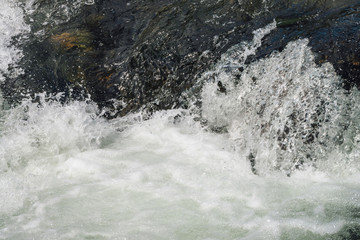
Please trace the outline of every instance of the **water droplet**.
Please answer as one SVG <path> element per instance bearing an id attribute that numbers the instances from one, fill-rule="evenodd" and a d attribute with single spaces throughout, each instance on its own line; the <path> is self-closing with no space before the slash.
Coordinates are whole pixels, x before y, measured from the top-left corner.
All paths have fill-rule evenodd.
<path id="1" fill-rule="evenodd" d="M 86 0 L 84 1 L 85 5 L 92 5 L 96 2 L 93 0 Z"/>

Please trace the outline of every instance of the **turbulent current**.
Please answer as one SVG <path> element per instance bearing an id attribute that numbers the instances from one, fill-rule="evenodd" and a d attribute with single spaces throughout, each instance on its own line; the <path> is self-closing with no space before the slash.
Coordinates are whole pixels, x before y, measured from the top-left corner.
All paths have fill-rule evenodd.
<path id="1" fill-rule="evenodd" d="M 0 113 L 0 239 L 26 240 L 31 239 L 117 239 L 121 240 L 162 239 L 236 239 L 240 240 L 275 239 L 358 239 L 360 234 L 360 94 L 355 88 L 351 92 L 341 89 L 341 80 L 330 63 L 316 64 L 307 38 L 289 42 L 284 49 L 259 60 L 247 64 L 246 60 L 261 46 L 263 38 L 277 27 L 275 21 L 254 31 L 252 40 L 240 43 L 229 49 L 213 67 L 198 79 L 195 88 L 202 88 L 198 94 L 192 94 L 192 88 L 182 96 L 189 102 L 189 108 L 158 111 L 150 115 L 144 111 L 109 120 L 103 117 L 103 111 L 91 100 L 73 101 L 63 104 L 58 101 L 62 93 L 56 95 L 38 94 L 36 103 L 28 97 L 15 107 L 11 107 L 1 98 Z M 9 64 L 16 66 L 22 52 L 11 45 L 12 36 L 30 31 L 22 16 L 24 9 L 30 11 L 31 2 L 21 7 L 6 0 L 0 9 L 0 69 L 5 74 Z"/>

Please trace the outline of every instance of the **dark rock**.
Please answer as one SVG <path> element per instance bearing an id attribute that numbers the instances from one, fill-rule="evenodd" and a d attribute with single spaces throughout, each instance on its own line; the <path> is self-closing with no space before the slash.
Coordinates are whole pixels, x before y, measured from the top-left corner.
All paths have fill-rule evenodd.
<path id="1" fill-rule="evenodd" d="M 278 28 L 266 37 L 262 47 L 258 51 L 250 60 L 260 58 L 269 54 L 275 50 L 281 51 L 286 45 L 290 41 L 302 38 L 309 38 L 309 44 L 317 55 L 316 60 L 318 64 L 329 62 L 333 65 L 338 74 L 344 79 L 344 88 L 349 90 L 351 87 L 356 86 L 360 89 L 360 63 L 359 65 L 360 47 L 359 43 L 360 41 L 360 3 L 353 4 L 349 1 L 350 4 L 339 8 L 332 8 L 321 11 L 314 11 L 301 14 L 301 12 L 293 15 L 279 18 L 277 24 Z"/>
<path id="2" fill-rule="evenodd" d="M 1 85 L 5 96 L 10 102 L 15 103 L 26 93 L 34 94 L 43 91 L 50 93 L 65 92 L 65 99 L 82 99 L 89 94 L 99 105 L 113 110 L 120 115 L 145 107 L 155 110 L 183 106 L 187 107 L 181 97 L 182 93 L 194 86 L 197 78 L 217 61 L 223 53 L 236 43 L 251 39 L 253 30 L 267 24 L 277 18 L 278 28 L 265 38 L 262 46 L 254 57 L 247 59 L 251 61 L 265 56 L 276 50 L 281 50 L 289 41 L 301 38 L 309 38 L 311 47 L 318 55 L 317 62 L 330 61 L 345 80 L 344 86 L 348 89 L 354 85 L 360 86 L 360 72 L 359 45 L 360 27 L 359 4 L 354 1 L 297 1 L 279 0 L 269 1 L 265 4 L 259 0 L 238 1 L 232 0 L 213 1 L 187 0 L 161 0 L 157 1 L 123 0 L 98 0 L 91 6 L 84 5 L 66 18 L 56 12 L 54 3 L 50 1 L 40 0 L 33 3 L 39 7 L 29 18 L 33 18 L 32 31 L 26 42 L 17 43 L 23 48 L 24 57 L 20 63 L 25 72 L 16 78 L 8 76 L 7 81 Z M 51 12 L 52 22 L 47 19 L 45 14 Z M 70 0 L 63 0 L 63 3 L 72 4 Z M 224 92 L 224 86 L 219 86 L 220 92 Z M 115 107 L 113 99 L 119 100 Z"/>
<path id="3" fill-rule="evenodd" d="M 225 93 L 226 95 L 226 91 L 227 92 L 225 87 L 224 86 L 221 81 L 218 81 L 217 86 L 218 84 L 218 91 L 221 93 Z"/>
<path id="4" fill-rule="evenodd" d="M 327 238 L 325 239 L 334 240 L 355 240 L 360 239 L 360 225 L 353 223 L 355 224 L 350 224 L 346 225 L 337 233 L 331 235 L 327 235 Z M 355 209 L 358 211 L 359 213 L 359 209 Z"/>

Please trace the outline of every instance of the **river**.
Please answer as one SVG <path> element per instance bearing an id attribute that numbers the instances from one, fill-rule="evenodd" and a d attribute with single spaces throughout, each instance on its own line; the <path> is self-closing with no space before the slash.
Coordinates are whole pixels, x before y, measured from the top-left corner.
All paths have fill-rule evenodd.
<path id="1" fill-rule="evenodd" d="M 316 65 L 307 38 L 291 42 L 283 50 L 249 64 L 244 61 L 260 46 L 264 37 L 276 27 L 275 21 L 254 31 L 252 40 L 235 45 L 227 51 L 215 65 L 197 80 L 202 89 L 199 95 L 191 96 L 191 89 L 185 95 L 192 107 L 158 111 L 151 115 L 140 111 L 112 119 L 103 118 L 100 108 L 90 99 L 80 101 L 74 100 L 64 104 L 58 101 L 62 93 L 55 95 L 37 94 L 38 103 L 27 97 L 15 107 L 10 107 L 1 97 L 0 131 L 0 239 L 17 240 L 38 239 L 119 239 L 123 240 L 160 239 L 250 239 L 357 239 L 360 235 L 360 111 L 360 93 L 355 89 L 349 94 L 339 87 L 340 78 L 330 63 Z M 23 17 L 24 9 L 30 10 L 32 2 L 21 8 L 10 0 L 4 0 L 0 13 L 0 46 L 1 70 L 6 73 L 8 64 L 16 64 L 21 58 L 21 50 L 11 45 L 11 38 L 18 34 L 24 34 L 30 29 Z"/>

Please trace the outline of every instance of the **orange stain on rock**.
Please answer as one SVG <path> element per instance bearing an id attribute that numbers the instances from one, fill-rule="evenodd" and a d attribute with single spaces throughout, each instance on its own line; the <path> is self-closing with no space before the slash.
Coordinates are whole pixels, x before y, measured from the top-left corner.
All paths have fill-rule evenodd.
<path id="1" fill-rule="evenodd" d="M 55 35 L 51 37 L 52 42 L 59 44 L 61 48 L 67 51 L 73 48 L 78 48 L 87 51 L 91 50 L 91 34 L 88 32 L 84 30 L 77 30 L 73 32 L 63 32 L 65 33 Z"/>

